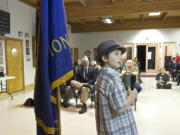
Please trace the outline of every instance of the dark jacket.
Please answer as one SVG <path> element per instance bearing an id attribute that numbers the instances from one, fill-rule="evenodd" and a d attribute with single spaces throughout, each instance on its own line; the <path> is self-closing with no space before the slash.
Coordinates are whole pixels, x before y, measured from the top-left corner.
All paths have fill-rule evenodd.
<path id="1" fill-rule="evenodd" d="M 86 79 L 83 77 L 84 70 L 84 67 L 82 66 L 78 68 L 78 71 L 76 80 L 82 83 L 87 83 L 91 85 L 95 85 L 94 84 L 96 80 L 96 72 L 94 68 L 89 66 L 88 69 L 88 73 L 87 74 L 88 80 L 84 80 Z"/>
<path id="2" fill-rule="evenodd" d="M 176 70 L 179 74 L 180 72 L 180 63 L 177 63 L 176 66 Z"/>
<path id="3" fill-rule="evenodd" d="M 79 65 L 74 65 L 73 72 L 73 80 L 77 80 L 78 72 L 81 70 L 79 69 L 84 67 L 82 65 L 78 66 Z"/>
<path id="4" fill-rule="evenodd" d="M 172 61 L 168 63 L 168 69 L 170 73 L 175 72 L 172 70 L 176 70 L 176 63 L 173 63 Z"/>
<path id="5" fill-rule="evenodd" d="M 169 77 L 168 74 L 165 73 L 163 76 L 161 73 L 158 73 L 156 77 L 156 80 L 161 81 L 159 82 L 164 84 L 164 85 L 169 81 Z"/>

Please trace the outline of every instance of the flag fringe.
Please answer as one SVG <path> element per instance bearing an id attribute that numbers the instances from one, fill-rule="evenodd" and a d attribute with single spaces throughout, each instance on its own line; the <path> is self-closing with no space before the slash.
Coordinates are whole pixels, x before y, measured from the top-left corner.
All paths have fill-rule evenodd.
<path id="1" fill-rule="evenodd" d="M 55 134 L 55 130 L 54 127 L 50 127 L 46 126 L 42 120 L 36 117 L 37 124 L 43 129 L 46 134 L 53 134 L 54 135 Z"/>

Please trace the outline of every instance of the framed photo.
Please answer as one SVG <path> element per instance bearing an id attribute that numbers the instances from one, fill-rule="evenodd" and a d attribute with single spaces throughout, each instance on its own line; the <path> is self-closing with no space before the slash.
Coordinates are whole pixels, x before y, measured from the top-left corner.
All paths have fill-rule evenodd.
<path id="1" fill-rule="evenodd" d="M 31 47 L 29 45 L 29 40 L 26 40 L 26 48 L 27 48 Z"/>
<path id="2" fill-rule="evenodd" d="M 25 38 L 29 38 L 29 33 L 25 33 Z"/>
<path id="3" fill-rule="evenodd" d="M 91 51 L 90 50 L 86 50 L 84 54 L 88 56 L 92 55 L 91 54 Z"/>
<path id="4" fill-rule="evenodd" d="M 30 48 L 26 48 L 26 55 L 30 55 Z"/>
<path id="5" fill-rule="evenodd" d="M 23 32 L 22 31 L 18 31 L 18 37 L 23 37 Z"/>
<path id="6" fill-rule="evenodd" d="M 26 40 L 26 55 L 30 55 L 30 49 L 29 40 Z"/>

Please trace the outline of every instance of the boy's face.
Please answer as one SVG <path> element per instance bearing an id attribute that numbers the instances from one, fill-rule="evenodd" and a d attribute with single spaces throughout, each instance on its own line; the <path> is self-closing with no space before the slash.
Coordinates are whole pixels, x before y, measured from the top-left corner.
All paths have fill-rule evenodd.
<path id="1" fill-rule="evenodd" d="M 103 60 L 105 63 L 105 65 L 109 67 L 114 69 L 115 68 L 119 68 L 122 60 L 122 54 L 120 53 L 123 53 L 119 50 L 115 50 L 111 52 L 110 52 L 108 56 L 110 56 L 108 58 L 106 57 L 103 58 Z"/>

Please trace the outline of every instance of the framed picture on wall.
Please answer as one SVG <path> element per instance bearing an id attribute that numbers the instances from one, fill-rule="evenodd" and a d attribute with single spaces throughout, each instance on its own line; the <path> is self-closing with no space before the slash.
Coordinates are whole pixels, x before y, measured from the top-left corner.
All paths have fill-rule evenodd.
<path id="1" fill-rule="evenodd" d="M 31 47 L 29 45 L 29 40 L 26 40 L 26 48 L 27 48 Z"/>
<path id="2" fill-rule="evenodd" d="M 30 55 L 30 48 L 26 48 L 26 55 Z"/>
<path id="3" fill-rule="evenodd" d="M 29 38 L 29 33 L 25 33 L 25 38 Z"/>
<path id="4" fill-rule="evenodd" d="M 23 37 L 23 32 L 22 31 L 18 31 L 18 37 Z"/>

